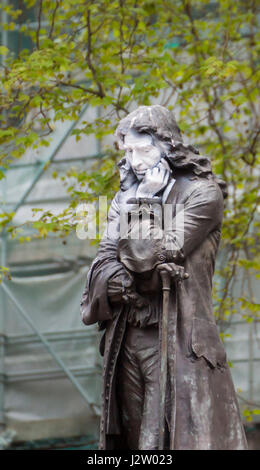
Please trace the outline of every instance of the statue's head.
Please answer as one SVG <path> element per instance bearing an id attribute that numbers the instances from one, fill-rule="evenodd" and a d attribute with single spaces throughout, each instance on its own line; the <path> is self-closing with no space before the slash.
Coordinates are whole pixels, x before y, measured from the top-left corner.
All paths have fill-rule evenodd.
<path id="1" fill-rule="evenodd" d="M 124 144 L 125 137 L 130 130 L 134 130 L 140 133 L 146 133 L 157 138 L 157 140 L 174 144 L 182 142 L 181 132 L 177 124 L 173 113 L 163 106 L 157 105 L 152 105 L 150 106 L 140 106 L 120 121 L 116 130 L 115 134 L 118 138 L 119 146 L 123 146 Z"/>
<path id="2" fill-rule="evenodd" d="M 119 122 L 115 134 L 117 138 L 120 149 L 124 149 L 126 153 L 124 158 L 118 164 L 120 172 L 121 188 L 123 190 L 127 189 L 134 181 L 142 179 L 147 169 L 157 165 L 162 158 L 166 161 L 173 173 L 177 170 L 189 171 L 195 175 L 205 177 L 215 177 L 212 173 L 211 164 L 209 158 L 199 154 L 199 151 L 192 145 L 183 143 L 181 132 L 178 126 L 173 113 L 163 106 L 157 105 L 150 106 L 141 106 L 129 114 Z M 225 197 L 226 193 L 225 184 L 222 180 L 217 179 Z"/>
<path id="3" fill-rule="evenodd" d="M 141 106 L 120 121 L 116 131 L 116 135 L 118 139 L 119 148 L 125 150 L 125 156 L 133 171 L 139 181 L 144 177 L 146 170 L 157 165 L 160 160 L 167 155 L 171 144 L 176 144 L 182 142 L 181 132 L 172 113 L 167 109 L 159 105 L 152 106 Z"/>

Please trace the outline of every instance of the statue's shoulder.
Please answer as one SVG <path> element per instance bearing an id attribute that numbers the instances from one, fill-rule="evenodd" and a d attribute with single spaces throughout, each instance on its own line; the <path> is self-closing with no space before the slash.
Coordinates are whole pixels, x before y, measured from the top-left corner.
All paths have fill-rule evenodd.
<path id="1" fill-rule="evenodd" d="M 196 197 L 200 195 L 207 198 L 217 200 L 222 200 L 223 196 L 222 191 L 219 185 L 215 180 L 215 178 L 211 175 L 207 177 L 203 176 L 196 175 L 188 173 L 178 177 L 171 191 L 176 192 L 182 195 L 182 199 L 188 200 L 193 197 Z"/>
<path id="2" fill-rule="evenodd" d="M 210 177 L 198 177 L 196 181 L 191 185 L 190 190 L 189 198 L 194 200 L 194 201 L 209 205 L 211 207 L 219 208 L 223 209 L 224 197 L 221 189 L 219 185 L 216 181 L 213 175 L 208 176 Z"/>
<path id="3" fill-rule="evenodd" d="M 129 195 L 129 191 L 122 191 L 120 188 L 120 190 L 116 192 L 110 206 L 110 213 L 113 212 L 119 213 L 119 212 L 122 208 L 127 202 L 127 201 L 131 196 Z"/>
<path id="4" fill-rule="evenodd" d="M 117 204 L 120 202 L 121 194 L 122 191 L 120 190 L 116 192 L 112 201 L 112 203 Z"/>
<path id="5" fill-rule="evenodd" d="M 120 189 L 115 195 L 113 201 L 114 204 L 120 206 L 127 204 L 127 201 L 132 198 L 135 197 L 137 186 L 137 184 L 134 184 L 131 186 L 126 190 L 124 190 Z"/>
<path id="6" fill-rule="evenodd" d="M 122 207 L 121 206 L 125 199 L 125 191 L 122 191 L 120 188 L 115 194 L 111 204 L 113 206 L 116 208 Z"/>

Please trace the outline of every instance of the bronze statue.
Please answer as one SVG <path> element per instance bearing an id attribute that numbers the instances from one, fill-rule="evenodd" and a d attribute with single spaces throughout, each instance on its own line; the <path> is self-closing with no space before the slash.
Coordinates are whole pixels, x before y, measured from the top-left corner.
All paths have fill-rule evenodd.
<path id="1" fill-rule="evenodd" d="M 120 191 L 115 195 L 109 211 L 107 231 L 101 241 L 97 255 L 90 268 L 81 304 L 82 321 L 87 325 L 98 322 L 100 330 L 104 330 L 99 350 L 104 357 L 102 408 L 100 431 L 100 449 L 140 449 L 144 450 L 171 449 L 208 450 L 246 449 L 247 445 L 231 376 L 212 311 L 212 280 L 216 255 L 220 240 L 225 192 L 225 184 L 212 173 L 209 159 L 203 156 L 192 145 L 185 145 L 173 114 L 161 105 L 140 107 L 120 121 L 116 131 L 119 147 L 125 149 L 125 155 L 118 165 L 120 173 Z M 159 209 L 166 205 L 168 209 L 167 216 Z M 119 225 L 127 219 L 124 229 Z"/>

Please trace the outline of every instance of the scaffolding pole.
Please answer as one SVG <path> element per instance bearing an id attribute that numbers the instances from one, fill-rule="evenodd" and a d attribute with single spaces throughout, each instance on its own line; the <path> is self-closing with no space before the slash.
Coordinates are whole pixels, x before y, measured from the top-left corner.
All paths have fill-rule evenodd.
<path id="1" fill-rule="evenodd" d="M 55 160 L 55 162 L 50 162 L 56 165 L 63 164 L 75 163 L 79 162 L 83 162 L 95 159 L 99 159 L 103 158 L 106 154 L 101 152 L 102 153 L 98 153 L 87 156 L 75 157 L 71 157 Z M 21 163 L 8 166 L 8 171 L 13 170 L 31 168 L 38 167 L 46 164 L 46 162 L 42 160 L 37 160 L 39 161 L 28 163 Z M 7 171 L 6 167 L 0 167 L 0 170 L 4 172 Z"/>

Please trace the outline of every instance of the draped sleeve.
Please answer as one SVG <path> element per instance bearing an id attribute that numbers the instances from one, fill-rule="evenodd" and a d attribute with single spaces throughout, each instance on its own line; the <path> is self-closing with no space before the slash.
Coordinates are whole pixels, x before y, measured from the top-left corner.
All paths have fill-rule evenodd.
<path id="1" fill-rule="evenodd" d="M 107 226 L 99 246 L 97 256 L 91 265 L 87 276 L 87 280 L 80 306 L 80 310 L 82 321 L 87 325 L 112 319 L 118 313 L 117 309 L 123 307 L 119 305 L 117 308 L 111 305 L 107 293 L 107 284 L 109 279 L 115 276 L 126 273 L 124 266 L 117 259 L 117 246 L 120 228 L 120 208 L 119 204 L 120 190 L 114 198 L 111 204 L 108 214 L 108 221 Z"/>

